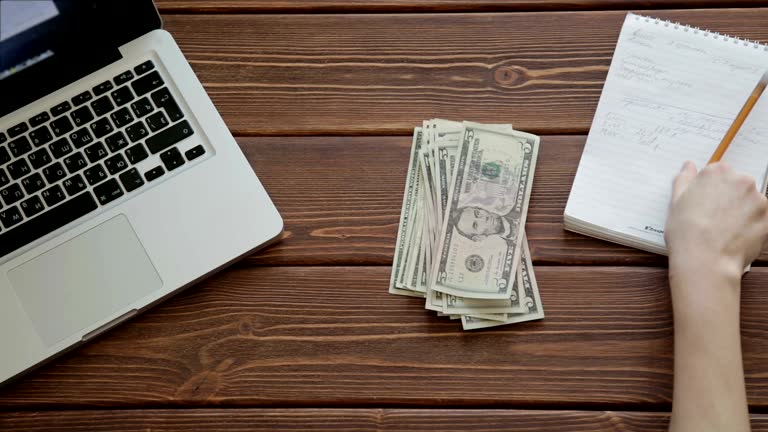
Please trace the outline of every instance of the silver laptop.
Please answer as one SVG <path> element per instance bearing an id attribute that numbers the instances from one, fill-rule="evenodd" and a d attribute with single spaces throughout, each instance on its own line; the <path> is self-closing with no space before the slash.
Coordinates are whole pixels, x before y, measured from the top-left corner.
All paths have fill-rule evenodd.
<path id="1" fill-rule="evenodd" d="M 160 19 L 152 0 L 0 0 L 0 347 L 0 384 L 91 338 L 276 238 L 284 227 L 279 214 L 170 34 L 162 30 Z"/>

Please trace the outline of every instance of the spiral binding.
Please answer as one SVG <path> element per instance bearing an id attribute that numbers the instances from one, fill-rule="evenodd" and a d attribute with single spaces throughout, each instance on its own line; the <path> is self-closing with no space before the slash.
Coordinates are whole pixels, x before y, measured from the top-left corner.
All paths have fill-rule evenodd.
<path id="1" fill-rule="evenodd" d="M 747 39 L 732 36 L 695 27 L 682 24 L 678 22 L 656 18 L 643 16 L 643 15 L 632 14 L 635 20 L 639 21 L 643 20 L 648 23 L 652 23 L 666 27 L 673 26 L 675 30 L 681 29 L 686 32 L 693 32 L 693 34 L 697 34 L 701 33 L 705 37 L 712 36 L 714 40 L 722 39 L 723 41 L 727 43 L 732 41 L 735 44 L 741 44 L 744 46 L 751 46 L 755 49 L 760 49 L 761 47 L 764 51 L 768 51 L 768 45 L 763 43 Z"/>

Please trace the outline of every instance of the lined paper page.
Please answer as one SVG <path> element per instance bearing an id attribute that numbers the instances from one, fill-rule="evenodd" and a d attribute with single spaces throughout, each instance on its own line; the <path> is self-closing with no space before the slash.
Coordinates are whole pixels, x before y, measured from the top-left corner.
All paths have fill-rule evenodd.
<path id="1" fill-rule="evenodd" d="M 670 23 L 628 14 L 623 27 L 581 160 L 566 209 L 567 216 L 664 247 L 663 234 L 673 179 L 686 159 L 693 160 L 699 168 L 704 166 L 763 73 L 768 69 L 768 52 L 765 47 Z M 723 158 L 737 170 L 751 175 L 762 185 L 768 163 L 768 98 L 765 94 L 758 102 Z"/>

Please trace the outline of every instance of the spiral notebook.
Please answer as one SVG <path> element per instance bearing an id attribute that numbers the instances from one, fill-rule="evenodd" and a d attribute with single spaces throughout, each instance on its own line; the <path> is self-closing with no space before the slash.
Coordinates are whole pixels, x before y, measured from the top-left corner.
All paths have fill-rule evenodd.
<path id="1" fill-rule="evenodd" d="M 566 207 L 564 217 L 565 229 L 656 253 L 666 254 L 664 231 L 673 180 L 685 160 L 693 160 L 699 168 L 704 166 L 760 78 L 768 68 L 768 46 L 679 24 L 631 14 L 626 16 Z M 768 91 L 759 100 L 722 159 L 728 162 L 737 170 L 754 176 L 757 187 L 765 192 L 766 169 L 768 165 Z"/>

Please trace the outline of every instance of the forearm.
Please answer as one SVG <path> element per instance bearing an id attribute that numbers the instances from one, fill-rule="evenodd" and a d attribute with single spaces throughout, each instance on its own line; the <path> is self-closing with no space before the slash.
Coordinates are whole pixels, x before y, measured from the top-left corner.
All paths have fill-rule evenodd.
<path id="1" fill-rule="evenodd" d="M 675 324 L 675 353 L 673 410 L 670 432 L 750 431 L 742 363 L 739 315 L 740 289 L 740 278 L 732 273 L 703 271 L 700 266 L 697 272 L 680 272 L 687 275 L 684 279 L 671 278 Z"/>

